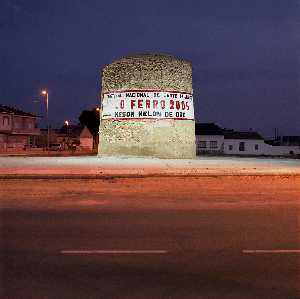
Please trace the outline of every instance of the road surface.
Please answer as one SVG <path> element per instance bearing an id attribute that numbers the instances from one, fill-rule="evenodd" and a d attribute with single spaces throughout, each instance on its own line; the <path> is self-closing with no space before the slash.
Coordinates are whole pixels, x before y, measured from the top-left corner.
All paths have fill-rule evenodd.
<path id="1" fill-rule="evenodd" d="M 300 298 L 299 280 L 300 264 L 299 218 L 300 202 L 300 176 L 204 176 L 200 177 L 166 177 L 83 179 L 26 179 L 0 180 L 1 234 L 1 299 L 79 298 L 216 298 L 229 299 L 272 298 L 293 299 Z"/>

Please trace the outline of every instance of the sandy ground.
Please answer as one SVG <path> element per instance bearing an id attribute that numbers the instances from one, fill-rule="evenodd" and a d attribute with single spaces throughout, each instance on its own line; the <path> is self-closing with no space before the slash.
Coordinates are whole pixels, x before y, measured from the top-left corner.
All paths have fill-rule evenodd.
<path id="1" fill-rule="evenodd" d="M 21 176 L 29 176 L 33 177 L 46 176 L 55 176 L 59 177 L 66 176 L 80 177 L 123 176 L 184 175 L 192 176 L 205 175 L 291 175 L 300 174 L 300 160 L 292 159 L 258 158 L 218 157 L 203 157 L 192 160 L 151 159 L 141 158 L 100 158 L 93 156 L 83 156 L 81 157 L 0 157 L 0 177 Z"/>

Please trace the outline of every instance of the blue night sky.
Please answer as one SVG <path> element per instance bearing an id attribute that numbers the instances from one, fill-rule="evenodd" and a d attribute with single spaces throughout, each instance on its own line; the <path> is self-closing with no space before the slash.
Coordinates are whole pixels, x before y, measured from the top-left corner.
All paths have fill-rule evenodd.
<path id="1" fill-rule="evenodd" d="M 99 104 L 99 98 L 102 67 L 115 59 L 129 54 L 151 52 L 168 53 L 190 61 L 193 65 L 193 82 L 196 119 L 202 122 L 214 122 L 224 127 L 245 130 L 252 128 L 267 136 L 273 135 L 274 127 L 279 128 L 279 133 L 289 135 L 300 134 L 299 36 L 299 5 L 297 0 L 202 0 L 169 1 L 159 0 L 146 1 L 106 0 L 0 0 L 0 103 L 44 115 L 43 104 L 34 100 L 38 98 L 41 88 L 46 87 L 49 91 L 50 120 L 53 126 L 60 126 L 66 118 L 75 123 L 83 109 L 91 109 Z"/>

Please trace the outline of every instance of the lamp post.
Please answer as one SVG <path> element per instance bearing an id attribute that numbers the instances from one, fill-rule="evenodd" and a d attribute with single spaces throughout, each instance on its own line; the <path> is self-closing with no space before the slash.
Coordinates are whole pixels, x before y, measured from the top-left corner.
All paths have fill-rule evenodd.
<path id="1" fill-rule="evenodd" d="M 64 123 L 67 129 L 66 131 L 67 135 L 67 145 L 69 149 L 69 140 L 70 142 L 69 138 L 70 140 L 69 135 L 69 121 L 67 120 L 66 119 Z"/>
<path id="2" fill-rule="evenodd" d="M 46 96 L 46 110 L 47 126 L 47 150 L 49 150 L 49 142 L 50 138 L 49 123 L 49 114 L 48 110 L 49 106 L 49 95 L 47 91 L 48 90 L 42 90 L 41 94 Z"/>

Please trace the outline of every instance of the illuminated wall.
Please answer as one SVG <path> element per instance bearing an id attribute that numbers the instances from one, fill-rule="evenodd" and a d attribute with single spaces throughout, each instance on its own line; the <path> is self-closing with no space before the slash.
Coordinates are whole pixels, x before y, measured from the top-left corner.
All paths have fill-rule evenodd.
<path id="1" fill-rule="evenodd" d="M 168 55 L 154 55 L 146 54 L 126 57 L 115 61 L 104 68 L 102 78 L 102 92 L 101 97 L 102 103 L 101 118 L 99 134 L 99 144 L 98 155 L 103 156 L 150 156 L 164 158 L 195 158 L 195 132 L 192 81 L 192 67 L 190 63 Z"/>

